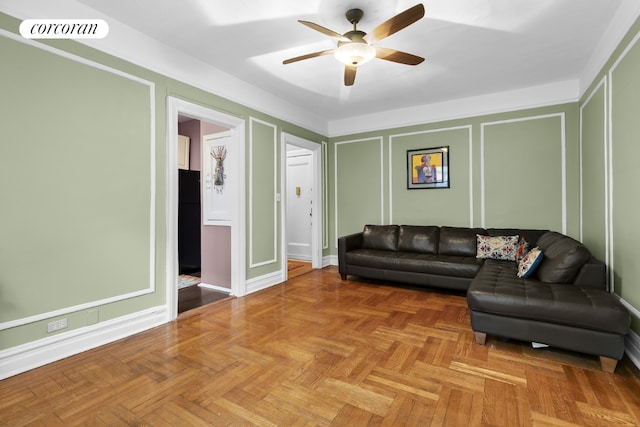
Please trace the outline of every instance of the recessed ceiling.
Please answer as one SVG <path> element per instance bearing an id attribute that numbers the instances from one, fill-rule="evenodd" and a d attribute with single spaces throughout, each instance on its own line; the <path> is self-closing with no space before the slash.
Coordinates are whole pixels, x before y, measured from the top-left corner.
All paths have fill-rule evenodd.
<path id="1" fill-rule="evenodd" d="M 117 21 L 163 44 L 206 63 L 328 121 L 398 109 L 526 88 L 558 82 L 579 81 L 591 63 L 603 39 L 615 25 L 626 0 L 435 0 L 423 2 L 426 10 L 424 18 L 377 44 L 427 58 L 421 65 L 411 66 L 375 59 L 359 68 L 354 87 L 345 87 L 343 83 L 343 66 L 331 55 L 283 65 L 284 59 L 336 46 L 335 41 L 298 23 L 298 19 L 311 21 L 342 34 L 352 29 L 344 15 L 348 9 L 358 7 L 365 13 L 357 28 L 366 32 L 398 13 L 416 4 L 417 0 L 273 0 L 269 1 L 249 0 L 146 0 L 124 1 L 102 0 L 80 0 L 73 2 L 109 18 L 112 23 Z"/>

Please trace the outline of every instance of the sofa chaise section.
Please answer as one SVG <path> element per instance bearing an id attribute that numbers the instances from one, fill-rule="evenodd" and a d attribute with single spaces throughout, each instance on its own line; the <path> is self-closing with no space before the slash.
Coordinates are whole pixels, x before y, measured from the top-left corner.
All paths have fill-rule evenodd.
<path id="1" fill-rule="evenodd" d="M 471 324 L 478 344 L 484 344 L 487 334 L 540 343 L 556 347 L 599 356 L 603 370 L 613 372 L 624 353 L 624 338 L 630 327 L 630 315 L 618 299 L 606 290 L 606 266 L 600 261 L 592 257 L 587 248 L 579 242 L 559 233 L 548 232 L 537 242 L 545 255 L 533 278 L 521 278 L 517 276 L 517 264 L 503 261 L 487 260 L 479 273 L 472 282 L 467 293 L 467 302 L 470 310 Z"/>

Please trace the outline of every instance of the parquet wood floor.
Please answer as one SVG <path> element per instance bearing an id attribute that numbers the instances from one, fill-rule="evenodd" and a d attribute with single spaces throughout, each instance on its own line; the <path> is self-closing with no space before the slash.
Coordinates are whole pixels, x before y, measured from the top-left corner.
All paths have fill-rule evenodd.
<path id="1" fill-rule="evenodd" d="M 335 267 L 314 271 L 277 286 L 240 298 L 230 298 L 181 314 L 177 321 L 0 382 L 0 426 L 124 425 L 141 426 L 257 425 L 262 426 L 441 426 L 567 426 L 639 425 L 640 421 L 640 373 L 627 358 L 622 361 L 614 374 L 602 372 L 596 357 L 547 349 L 533 350 L 528 344 L 488 337 L 486 346 L 475 345 L 464 295 L 444 292 L 408 289 L 352 280 L 342 282 Z"/>
<path id="2" fill-rule="evenodd" d="M 290 258 L 288 261 L 288 278 L 291 279 L 307 273 L 313 270 L 311 262 L 295 260 Z"/>

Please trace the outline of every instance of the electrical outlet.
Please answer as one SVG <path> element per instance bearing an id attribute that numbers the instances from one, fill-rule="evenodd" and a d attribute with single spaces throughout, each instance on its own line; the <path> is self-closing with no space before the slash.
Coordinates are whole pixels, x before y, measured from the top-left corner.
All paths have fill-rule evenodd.
<path id="1" fill-rule="evenodd" d="M 47 333 L 55 332 L 56 331 L 67 328 L 68 326 L 67 318 L 64 318 L 59 320 L 50 322 L 47 325 Z"/>

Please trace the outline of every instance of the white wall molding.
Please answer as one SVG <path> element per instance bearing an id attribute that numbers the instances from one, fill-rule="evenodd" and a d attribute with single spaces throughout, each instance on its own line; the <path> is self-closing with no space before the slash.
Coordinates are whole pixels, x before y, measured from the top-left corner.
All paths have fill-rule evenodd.
<path id="1" fill-rule="evenodd" d="M 166 305 L 151 308 L 89 326 L 58 334 L 5 350 L 0 351 L 0 380 L 15 375 L 109 343 L 158 326 L 169 321 L 169 312 Z"/>
<path id="2" fill-rule="evenodd" d="M 321 154 L 322 158 L 323 180 L 322 186 L 323 190 L 322 194 L 323 214 L 323 218 L 322 249 L 329 249 L 329 203 L 328 166 L 328 144 L 325 140 L 321 142 L 322 150 Z"/>
<path id="3" fill-rule="evenodd" d="M 150 177 L 149 230 L 150 235 L 149 248 L 149 285 L 143 289 L 60 309 L 34 315 L 6 322 L 0 323 L 0 330 L 11 328 L 88 309 L 153 293 L 156 291 L 155 257 L 156 245 L 156 232 L 155 228 L 156 214 L 156 131 L 155 84 L 144 79 L 64 51 L 20 36 L 4 30 L 0 29 L 0 37 L 5 37 L 13 40 L 64 58 L 141 84 L 147 87 L 149 92 L 149 104 L 150 118 L 149 122 L 150 136 L 149 146 L 150 160 Z"/>
<path id="4" fill-rule="evenodd" d="M 254 143 L 253 126 L 255 122 L 273 129 L 273 147 L 274 155 L 273 159 L 274 177 L 274 192 L 278 194 L 278 171 L 276 166 L 278 163 L 278 147 L 277 128 L 274 124 L 251 117 L 250 116 L 249 123 L 249 210 L 248 214 L 249 228 L 249 268 L 253 268 L 265 265 L 273 264 L 277 262 L 278 246 L 277 248 L 278 238 L 278 203 L 276 200 L 276 194 L 273 195 L 274 221 L 273 250 L 273 257 L 262 261 L 254 261 L 253 247 L 254 237 L 253 229 L 254 207 L 253 187 L 254 159 L 254 151 L 253 147 Z"/>
<path id="5" fill-rule="evenodd" d="M 563 234 L 567 234 L 567 207 L 566 149 L 566 135 L 565 112 L 557 113 L 533 116 L 527 116 L 519 118 L 489 122 L 485 122 L 481 123 L 480 156 L 480 183 L 481 189 L 480 193 L 481 201 L 481 227 L 486 228 L 485 199 L 485 128 L 489 126 L 533 120 L 547 119 L 553 117 L 559 117 L 561 122 L 560 126 L 561 140 L 561 210 L 561 225 Z"/>
<path id="6" fill-rule="evenodd" d="M 370 137 L 372 138 L 367 138 L 344 141 L 336 142 L 334 145 L 334 216 L 335 220 L 334 223 L 335 228 L 334 232 L 335 244 L 334 248 L 337 249 L 338 239 L 338 225 L 339 221 L 338 208 L 338 187 L 337 183 L 338 167 L 338 148 L 340 145 L 363 142 L 378 141 L 380 146 L 380 190 L 381 194 L 380 215 L 380 224 L 384 224 L 384 210 L 385 206 L 384 189 L 384 168 L 383 137 Z"/>
<path id="7" fill-rule="evenodd" d="M 608 89 L 607 76 L 605 75 L 592 91 L 580 107 L 579 151 L 579 175 L 580 173 L 579 184 L 580 209 L 579 216 L 579 237 L 580 241 L 584 241 L 583 228 L 584 197 L 583 178 L 584 174 L 583 153 L 583 110 L 591 101 L 596 93 L 602 88 L 604 89 L 603 104 L 603 109 L 604 113 L 603 122 L 603 127 L 604 131 L 602 136 L 603 140 L 603 177 L 604 187 L 605 243 L 605 256 L 604 263 L 609 264 L 610 253 L 609 236 L 610 229 L 609 222 L 609 165 L 608 160 L 609 154 L 607 146 L 608 132 L 608 116 L 607 93 Z M 610 286 L 609 281 L 607 286 Z"/>
<path id="8" fill-rule="evenodd" d="M 398 138 L 407 136 L 443 132 L 463 129 L 467 129 L 468 133 L 469 155 L 468 163 L 469 173 L 469 226 L 473 227 L 474 216 L 473 213 L 473 164 L 472 147 L 473 143 L 472 138 L 472 125 L 465 125 L 461 126 L 442 128 L 406 133 L 396 134 L 390 135 L 389 142 L 388 168 L 389 172 L 389 223 L 393 224 L 393 172 L 393 158 L 392 151 L 394 138 Z"/>

